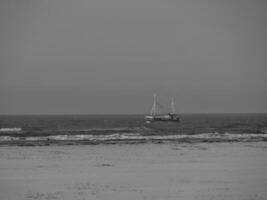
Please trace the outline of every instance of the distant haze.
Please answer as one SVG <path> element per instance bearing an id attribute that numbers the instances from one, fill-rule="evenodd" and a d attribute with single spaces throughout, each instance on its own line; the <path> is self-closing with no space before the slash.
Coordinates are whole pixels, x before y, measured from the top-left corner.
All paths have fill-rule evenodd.
<path id="1" fill-rule="evenodd" d="M 177 111 L 185 113 L 267 112 L 267 2 L 262 0 L 99 0 L 0 0 L 0 114 L 92 114 L 147 113 L 153 101 L 153 93 L 157 93 L 161 102 L 167 106 L 171 97 L 175 97 Z"/>

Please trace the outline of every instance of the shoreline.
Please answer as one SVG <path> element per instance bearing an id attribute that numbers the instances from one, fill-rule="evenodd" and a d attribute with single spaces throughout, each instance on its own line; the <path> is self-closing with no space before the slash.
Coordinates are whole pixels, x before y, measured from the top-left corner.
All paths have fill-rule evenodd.
<path id="1" fill-rule="evenodd" d="M 267 142 L 267 134 L 209 134 L 187 135 L 170 135 L 160 136 L 156 135 L 152 136 L 147 136 L 128 134 L 113 134 L 111 135 L 76 135 L 72 136 L 66 135 L 58 135 L 47 137 L 20 137 L 0 136 L 0 146 L 35 146 L 66 145 L 93 145 L 108 144 L 137 144 L 152 143 L 156 144 L 161 143 L 221 143 L 246 142 Z"/>

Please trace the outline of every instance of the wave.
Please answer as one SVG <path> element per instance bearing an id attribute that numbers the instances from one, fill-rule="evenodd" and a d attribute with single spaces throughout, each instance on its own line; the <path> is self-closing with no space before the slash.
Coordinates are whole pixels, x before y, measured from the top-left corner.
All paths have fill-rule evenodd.
<path id="1" fill-rule="evenodd" d="M 22 128 L 15 127 L 13 128 L 0 128 L 0 132 L 21 132 L 22 130 Z"/>
<path id="2" fill-rule="evenodd" d="M 25 137 L 5 136 L 0 136 L 0 142 L 19 141 L 97 141 L 125 141 L 134 140 L 132 141 L 149 140 L 187 140 L 200 140 L 204 141 L 207 139 L 215 139 L 224 141 L 226 140 L 230 141 L 239 140 L 264 139 L 267 139 L 267 134 L 252 134 L 254 133 L 246 134 L 232 134 L 228 133 L 222 134 L 214 133 L 210 133 L 191 135 L 154 135 L 144 136 L 140 134 L 136 133 L 126 134 L 121 134 L 99 135 L 90 135 L 86 134 L 72 135 L 64 135 L 42 136 Z"/>

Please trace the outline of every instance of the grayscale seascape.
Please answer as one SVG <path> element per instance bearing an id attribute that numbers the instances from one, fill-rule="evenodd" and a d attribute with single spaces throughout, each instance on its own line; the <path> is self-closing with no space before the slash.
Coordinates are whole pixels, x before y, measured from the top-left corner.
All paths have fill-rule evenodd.
<path id="1" fill-rule="evenodd" d="M 267 200 L 267 17 L 267 1 L 262 0 L 0 0 L 0 200 Z"/>

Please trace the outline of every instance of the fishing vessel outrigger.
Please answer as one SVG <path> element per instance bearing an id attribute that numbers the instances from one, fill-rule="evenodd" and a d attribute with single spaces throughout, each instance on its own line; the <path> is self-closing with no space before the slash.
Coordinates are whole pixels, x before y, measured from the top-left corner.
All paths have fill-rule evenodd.
<path id="1" fill-rule="evenodd" d="M 179 122 L 180 120 L 179 116 L 176 114 L 175 113 L 175 109 L 174 98 L 172 98 L 171 103 L 171 112 L 166 114 L 159 114 L 158 111 L 158 105 L 156 97 L 157 97 L 155 93 L 154 95 L 154 101 L 151 109 L 150 114 L 145 116 L 146 123 L 150 123 L 154 121 L 174 122 Z"/>

